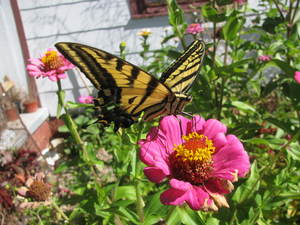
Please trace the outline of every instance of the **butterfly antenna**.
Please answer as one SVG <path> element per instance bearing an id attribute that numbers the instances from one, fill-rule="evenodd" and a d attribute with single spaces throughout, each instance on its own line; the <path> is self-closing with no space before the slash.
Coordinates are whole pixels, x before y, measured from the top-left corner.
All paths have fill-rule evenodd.
<path id="1" fill-rule="evenodd" d="M 185 112 L 181 112 L 180 114 L 183 114 L 181 115 L 193 118 L 193 115 L 189 113 Z"/>
<path id="2" fill-rule="evenodd" d="M 180 118 L 176 117 L 178 116 L 176 114 L 175 116 L 179 123 L 180 128 L 181 136 L 183 136 L 182 124 Z"/>

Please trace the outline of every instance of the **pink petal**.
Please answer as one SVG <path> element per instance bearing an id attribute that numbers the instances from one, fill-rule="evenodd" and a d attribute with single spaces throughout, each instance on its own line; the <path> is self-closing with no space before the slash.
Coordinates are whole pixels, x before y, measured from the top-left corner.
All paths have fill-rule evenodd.
<path id="1" fill-rule="evenodd" d="M 227 144 L 227 140 L 225 134 L 223 133 L 217 133 L 213 139 L 213 143 L 214 147 L 216 147 L 215 153 L 221 148 L 225 145 Z"/>
<path id="2" fill-rule="evenodd" d="M 208 193 L 207 193 L 200 187 L 195 186 L 187 182 L 176 180 L 178 179 L 172 179 L 170 182 L 170 186 L 175 189 L 183 191 L 185 191 L 185 200 L 190 207 L 195 210 L 199 210 L 203 205 L 205 201 L 205 199 L 208 199 L 209 197 Z"/>
<path id="3" fill-rule="evenodd" d="M 45 76 L 55 76 L 56 78 L 57 72 L 56 74 L 56 70 L 49 70 L 51 71 L 46 71 L 44 72 Z"/>
<path id="4" fill-rule="evenodd" d="M 186 199 L 187 195 L 186 194 L 188 191 L 192 189 L 192 185 L 189 183 L 175 179 L 171 179 L 170 182 L 170 184 L 171 188 L 161 194 L 160 199 L 163 204 L 170 205 L 179 205 L 183 204 Z"/>
<path id="5" fill-rule="evenodd" d="M 205 119 L 199 116 L 199 115 L 195 115 L 197 116 L 194 116 L 190 122 L 190 126 L 192 127 L 192 131 L 195 131 L 200 133 L 201 132 L 198 132 L 203 130 L 203 127 L 205 123 Z"/>
<path id="6" fill-rule="evenodd" d="M 199 131 L 203 129 L 203 126 L 205 122 L 205 120 L 201 117 L 197 115 L 193 117 L 191 118 L 193 119 L 188 119 L 180 115 L 178 115 L 176 116 L 179 121 L 179 125 L 181 129 L 180 132 L 181 130 L 182 135 L 186 135 L 191 134 L 189 133 L 196 131 L 194 132 Z"/>
<path id="7" fill-rule="evenodd" d="M 159 183 L 163 181 L 163 179 L 169 174 L 165 174 L 160 168 L 154 167 L 147 167 L 145 168 L 144 169 L 144 173 L 150 181 L 154 182 L 155 183 Z"/>
<path id="8" fill-rule="evenodd" d="M 236 171 L 234 170 L 238 170 L 238 175 L 241 176 L 245 176 L 247 172 L 248 172 L 250 168 L 250 164 L 249 157 L 247 153 L 244 149 L 242 144 L 236 136 L 232 135 L 228 135 L 226 138 L 228 143 L 213 155 L 213 163 L 214 169 L 213 176 L 225 179 L 234 180 L 234 178 L 232 174 L 230 174 Z"/>
<path id="9" fill-rule="evenodd" d="M 227 127 L 219 121 L 215 119 L 208 119 L 204 125 L 204 127 L 203 134 L 207 136 L 209 139 L 213 139 L 214 138 L 216 134 L 221 133 L 226 133 L 227 131 Z"/>
<path id="10" fill-rule="evenodd" d="M 205 182 L 205 187 L 209 193 L 216 193 L 222 195 L 230 193 L 224 186 L 225 185 L 221 182 L 225 182 L 221 179 L 211 179 Z"/>
<path id="11" fill-rule="evenodd" d="M 140 159 L 146 164 L 150 166 L 153 166 L 157 160 L 160 160 L 161 158 L 165 159 L 166 157 L 164 149 L 163 145 L 162 147 L 158 142 L 150 142 L 145 140 L 141 140 L 137 143 L 140 145 Z"/>
<path id="12" fill-rule="evenodd" d="M 60 79 L 64 79 L 68 76 L 67 75 L 66 73 L 60 73 L 62 74 L 57 74 L 57 77 Z"/>
<path id="13" fill-rule="evenodd" d="M 32 64 L 39 65 L 37 66 L 43 65 L 43 64 L 40 59 L 36 58 L 30 58 L 28 61 Z"/>
<path id="14" fill-rule="evenodd" d="M 39 72 L 34 72 L 28 71 L 28 74 L 31 76 L 35 77 L 42 76 L 43 73 Z"/>
<path id="15" fill-rule="evenodd" d="M 161 202 L 166 205 L 182 205 L 185 201 L 185 192 L 183 191 L 171 188 L 162 193 L 160 197 Z"/>
<path id="16" fill-rule="evenodd" d="M 165 116 L 160 122 L 159 128 L 165 136 L 166 138 L 166 143 L 165 143 L 169 150 L 174 148 L 174 145 L 178 145 L 182 143 L 181 135 L 180 123 L 179 121 L 176 117 L 172 115 L 173 116 Z"/>
<path id="17" fill-rule="evenodd" d="M 187 182 L 176 180 L 178 179 L 171 179 L 170 184 L 171 188 L 164 192 L 161 196 L 161 200 L 163 204 L 170 205 L 180 205 L 184 203 L 185 200 L 187 203 L 192 209 L 197 210 L 201 209 L 203 207 L 205 200 L 209 198 L 209 195 L 202 188 L 195 186 L 194 186 Z"/>
<path id="18" fill-rule="evenodd" d="M 186 200 L 187 204 L 189 205 L 191 209 L 196 210 L 200 210 L 203 206 L 205 202 L 206 199 L 209 199 L 209 196 L 207 192 L 202 189 L 202 188 L 197 186 L 193 186 L 193 190 L 188 192 L 188 196 Z"/>
<path id="19" fill-rule="evenodd" d="M 56 76 L 48 76 L 48 78 L 52 81 L 56 82 L 58 80 Z"/>
<path id="20" fill-rule="evenodd" d="M 27 70 L 34 71 L 40 71 L 40 68 L 37 66 L 32 64 L 28 64 L 26 68 Z"/>
<path id="21" fill-rule="evenodd" d="M 296 71 L 294 74 L 294 78 L 297 83 L 300 83 L 300 71 Z"/>

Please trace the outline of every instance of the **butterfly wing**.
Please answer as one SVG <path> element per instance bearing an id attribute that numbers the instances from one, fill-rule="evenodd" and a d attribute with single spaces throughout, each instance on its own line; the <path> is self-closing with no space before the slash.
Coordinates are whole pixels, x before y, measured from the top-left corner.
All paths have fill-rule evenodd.
<path id="1" fill-rule="evenodd" d="M 140 114 L 143 110 L 155 113 L 159 111 L 164 111 L 165 105 L 170 95 L 173 95 L 169 88 L 167 87 L 154 77 L 144 71 L 136 66 L 102 50 L 85 45 L 76 43 L 60 42 L 55 45 L 58 50 L 71 62 L 79 68 L 99 91 L 98 96 L 94 101 L 97 110 L 98 110 L 101 123 L 108 124 L 114 120 L 116 127 L 129 127 Z"/>
<path id="2" fill-rule="evenodd" d="M 180 57 L 167 68 L 162 74 L 160 80 L 162 82 L 171 89 L 173 93 L 183 94 L 187 92 L 190 88 L 196 78 L 200 68 L 202 61 L 204 57 L 205 50 L 205 46 L 204 42 L 199 40 L 195 40 Z"/>

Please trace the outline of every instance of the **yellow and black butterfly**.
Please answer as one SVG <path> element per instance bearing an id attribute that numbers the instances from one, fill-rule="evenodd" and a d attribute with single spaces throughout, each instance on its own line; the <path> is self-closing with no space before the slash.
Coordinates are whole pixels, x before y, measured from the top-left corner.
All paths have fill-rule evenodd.
<path id="1" fill-rule="evenodd" d="M 98 97 L 94 99 L 94 104 L 99 118 L 99 122 L 106 125 L 114 121 L 116 130 L 120 127 L 128 127 L 133 124 L 142 112 L 144 112 L 143 118 L 146 122 L 156 117 L 161 116 L 181 113 L 185 105 L 191 101 L 192 97 L 186 94 L 190 88 L 198 73 L 204 54 L 205 46 L 202 41 L 196 39 L 187 49 L 184 53 L 163 72 L 159 80 L 153 76 L 136 66 L 118 57 L 99 49 L 78 43 L 60 42 L 55 45 L 58 50 L 72 63 L 78 67 L 87 77 L 98 91 Z"/>

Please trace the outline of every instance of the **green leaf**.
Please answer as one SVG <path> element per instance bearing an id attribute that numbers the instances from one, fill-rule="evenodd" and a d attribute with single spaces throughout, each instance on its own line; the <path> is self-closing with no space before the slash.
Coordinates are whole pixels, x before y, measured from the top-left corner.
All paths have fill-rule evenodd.
<path id="1" fill-rule="evenodd" d="M 176 1 L 177 0 L 167 0 L 168 12 L 169 18 L 169 22 L 172 26 L 176 27 L 183 24 L 185 20 L 184 18 L 184 14 L 183 10 L 179 7 Z"/>
<path id="2" fill-rule="evenodd" d="M 57 174 L 58 174 L 64 171 L 70 167 L 68 166 L 70 166 L 68 162 L 63 162 L 59 164 L 59 166 L 55 169 L 54 173 Z"/>
<path id="3" fill-rule="evenodd" d="M 276 59 L 272 59 L 271 61 L 267 62 L 265 66 L 275 66 L 279 68 L 287 74 L 288 76 L 293 77 L 294 73 L 296 70 L 292 67 L 286 62 Z"/>
<path id="4" fill-rule="evenodd" d="M 220 220 L 219 220 L 216 218 L 211 217 L 207 219 L 205 223 L 205 225 L 219 225 L 220 224 Z"/>
<path id="5" fill-rule="evenodd" d="M 120 213 L 128 219 L 135 224 L 140 224 L 140 223 L 137 216 L 133 211 L 128 208 L 120 207 L 119 210 Z"/>
<path id="6" fill-rule="evenodd" d="M 181 54 L 180 52 L 172 49 L 171 49 L 167 51 L 167 55 L 168 57 L 173 59 L 177 59 Z"/>
<path id="7" fill-rule="evenodd" d="M 160 199 L 160 192 L 157 193 L 153 195 L 147 196 L 147 199 L 149 199 L 149 201 L 147 201 L 145 208 L 145 221 L 147 221 L 148 216 L 152 216 L 153 214 L 157 214 L 161 215 L 164 210 L 166 214 L 167 213 L 168 207 L 165 207 L 167 206 L 161 204 Z"/>
<path id="8" fill-rule="evenodd" d="M 250 63 L 250 62 L 254 60 L 251 58 L 247 58 L 249 59 L 243 59 L 234 63 L 232 63 L 229 65 L 218 67 L 215 68 L 217 72 L 221 74 L 225 71 L 225 72 L 229 73 L 233 73 L 236 68 L 243 66 Z M 229 74 L 231 75 L 233 74 Z"/>
<path id="9" fill-rule="evenodd" d="M 68 108 L 74 108 L 89 107 L 94 107 L 94 105 L 93 104 L 89 104 L 77 103 L 69 101 L 67 103 Z"/>
<path id="10" fill-rule="evenodd" d="M 253 112 L 251 113 L 256 113 L 256 112 L 255 108 L 254 108 L 248 104 L 243 102 L 238 101 L 235 101 L 231 102 L 231 104 L 240 110 L 248 113 Z"/>
<path id="11" fill-rule="evenodd" d="M 278 87 L 278 82 L 273 80 L 271 80 L 266 86 L 262 87 L 261 97 L 263 97 L 261 98 L 265 97 Z"/>
<path id="12" fill-rule="evenodd" d="M 281 192 L 279 195 L 279 196 L 284 198 L 287 199 L 295 199 L 300 200 L 300 192 L 294 192 L 288 191 L 284 191 L 285 192 Z"/>
<path id="13" fill-rule="evenodd" d="M 119 186 L 116 191 L 115 195 L 115 199 L 117 200 L 121 199 L 136 200 L 136 195 L 134 186 Z"/>
<path id="14" fill-rule="evenodd" d="M 262 26 L 263 29 L 268 32 L 272 34 L 275 34 L 275 28 L 280 24 L 284 22 L 284 19 L 280 18 L 282 17 L 277 17 L 273 18 L 267 17 L 264 22 Z"/>
<path id="15" fill-rule="evenodd" d="M 292 125 L 290 122 L 291 121 L 284 121 L 274 118 L 268 117 L 270 118 L 265 118 L 265 120 L 280 128 L 290 134 L 292 134 L 295 132 L 291 129 Z"/>
<path id="16" fill-rule="evenodd" d="M 58 128 L 58 131 L 62 133 L 66 133 L 70 131 L 69 130 L 67 126 L 65 125 L 61 126 Z"/>
<path id="17" fill-rule="evenodd" d="M 249 199 L 253 198 L 252 197 L 259 188 L 260 184 L 260 179 L 259 172 L 258 170 L 256 161 L 255 160 L 252 164 L 251 170 L 250 172 L 250 176 L 245 183 L 238 187 L 232 198 L 233 201 L 235 201 L 240 204 L 246 200 Z"/>
<path id="18" fill-rule="evenodd" d="M 205 225 L 205 223 L 194 211 L 187 207 L 183 208 L 178 207 L 176 209 L 178 212 L 183 224 L 190 225 Z"/>
<path id="19" fill-rule="evenodd" d="M 295 160 L 296 160 L 300 161 L 300 148 L 298 144 L 297 143 L 293 143 L 290 145 L 290 149 L 286 152 Z"/>
<path id="20" fill-rule="evenodd" d="M 202 7 L 201 8 L 201 12 L 203 17 L 212 22 L 220 22 L 225 21 L 226 18 L 225 13 L 218 13 L 218 11 L 210 5 L 208 4 L 207 4 Z"/>
<path id="21" fill-rule="evenodd" d="M 168 218 L 166 222 L 166 224 L 171 225 L 180 225 L 182 221 L 179 214 L 177 210 L 177 207 L 176 206 L 172 206 L 172 208 L 170 208 L 171 212 L 169 217 Z"/>
<path id="22" fill-rule="evenodd" d="M 222 6 L 232 4 L 232 0 L 216 0 L 216 2 L 218 6 Z"/>
<path id="23" fill-rule="evenodd" d="M 243 141 L 248 143 L 257 145 L 262 144 L 268 146 L 270 146 L 269 140 L 268 142 L 266 139 L 260 138 L 253 138 L 251 139 L 250 139 Z"/>
<path id="24" fill-rule="evenodd" d="M 244 24 L 245 23 L 245 19 L 239 18 L 236 13 L 232 13 L 230 17 L 228 18 L 226 23 L 223 27 L 222 29 L 224 37 L 225 40 L 230 41 L 234 40 L 237 37 L 238 33 Z"/>

